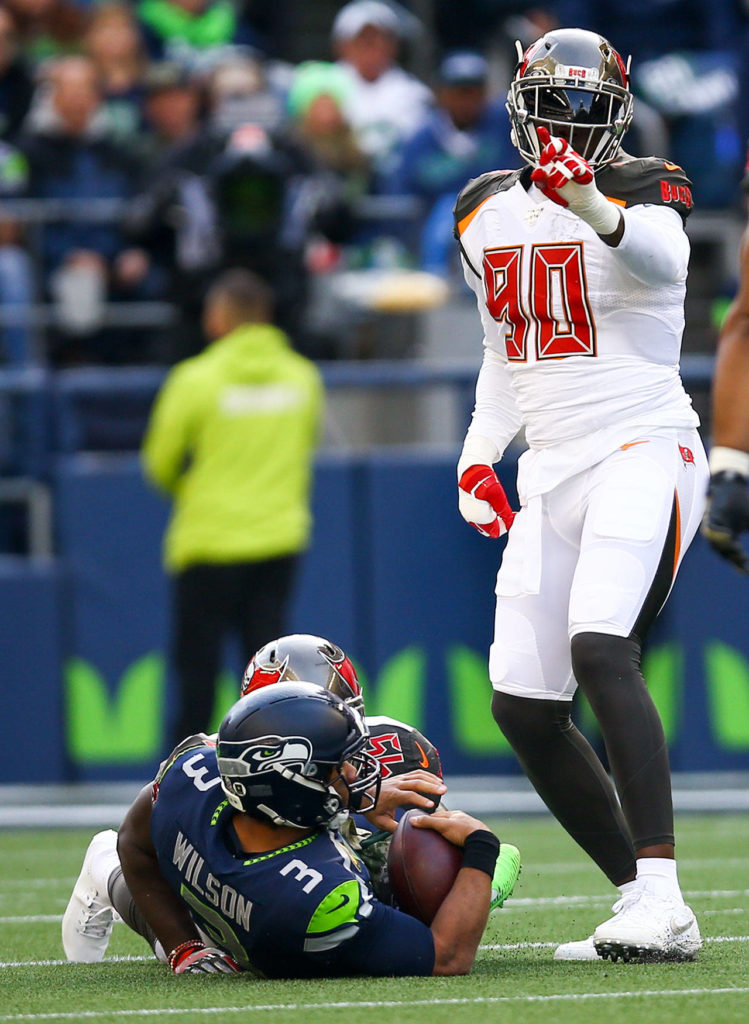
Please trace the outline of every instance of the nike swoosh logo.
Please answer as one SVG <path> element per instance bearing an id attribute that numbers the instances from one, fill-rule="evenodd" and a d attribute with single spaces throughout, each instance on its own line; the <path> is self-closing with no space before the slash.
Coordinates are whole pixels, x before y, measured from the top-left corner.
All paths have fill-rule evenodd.
<path id="1" fill-rule="evenodd" d="M 426 769 L 429 767 L 429 760 L 421 745 L 420 745 L 418 741 L 414 741 L 417 748 L 421 754 L 421 758 L 419 762 L 420 766 Z"/>
<path id="2" fill-rule="evenodd" d="M 329 909 L 327 913 L 336 913 L 344 908 L 350 901 L 347 895 L 343 894 L 341 897 L 341 902 L 336 906 Z"/>
<path id="3" fill-rule="evenodd" d="M 624 444 L 619 448 L 622 450 L 626 450 L 634 446 L 643 444 L 650 443 L 649 440 L 640 440 Z"/>

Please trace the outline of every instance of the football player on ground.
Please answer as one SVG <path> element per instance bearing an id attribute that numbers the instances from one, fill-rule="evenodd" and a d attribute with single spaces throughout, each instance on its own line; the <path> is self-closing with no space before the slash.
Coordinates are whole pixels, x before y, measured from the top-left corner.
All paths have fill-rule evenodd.
<path id="1" fill-rule="evenodd" d="M 692 206 L 690 183 L 682 169 L 661 158 L 633 159 L 619 147 L 633 117 L 628 65 L 605 39 L 589 31 L 561 29 L 549 32 L 521 53 L 507 97 L 514 142 L 526 165 L 521 170 L 490 172 L 468 183 L 456 201 L 455 219 L 466 279 L 476 295 L 485 337 L 475 407 L 458 465 L 459 509 L 464 518 L 488 538 L 510 532 L 497 579 L 495 633 L 489 660 L 494 716 L 538 793 L 561 823 L 621 892 L 613 913 L 588 939 L 557 948 L 556 959 L 693 959 L 702 945 L 698 925 L 680 890 L 676 869 L 670 771 L 663 728 L 641 673 L 641 643 L 669 593 L 679 564 L 701 521 L 707 483 L 707 464 L 690 398 L 685 392 L 678 371 L 689 248 L 683 225 Z M 570 717 L 572 697 L 579 684 L 600 724 L 615 785 Z M 519 513 L 512 511 L 493 467 L 522 426 L 528 447 L 518 464 Z"/>
<path id="2" fill-rule="evenodd" d="M 431 927 L 376 899 L 365 866 L 338 829 L 352 808 L 363 811 L 376 806 L 381 765 L 365 751 L 369 737 L 361 715 L 329 690 L 307 682 L 283 682 L 248 693 L 228 712 L 219 729 L 216 745 L 198 743 L 177 753 L 158 774 L 155 784 L 142 789 L 119 831 L 118 852 L 126 883 L 176 973 L 232 973 L 243 970 L 261 977 L 328 977 L 338 975 L 455 975 L 469 972 L 489 913 L 491 880 L 499 847 L 499 840 L 479 821 L 459 811 L 418 816 L 418 825 L 436 830 L 464 849 L 462 866 Z"/>
<path id="3" fill-rule="evenodd" d="M 749 573 L 749 558 L 741 543 L 741 534 L 749 529 L 749 228 L 747 226 L 742 240 L 739 269 L 739 288 L 721 329 L 712 392 L 713 422 L 713 443 L 709 454 L 710 482 L 706 511 L 702 525 L 702 532 L 714 549 L 744 573 Z"/>
<path id="4" fill-rule="evenodd" d="M 365 718 L 369 736 L 367 751 L 381 766 L 380 794 L 375 808 L 353 815 L 341 825 L 345 837 L 365 862 L 377 898 L 387 903 L 391 902 L 386 866 L 389 840 L 404 807 L 420 807 L 430 814 L 438 805 L 446 788 L 442 781 L 442 767 L 437 750 L 423 734 L 409 725 L 384 716 Z M 127 887 L 117 853 L 117 831 L 107 830 L 93 837 L 62 922 L 63 947 L 69 961 L 95 962 L 104 958 L 116 914 L 150 943 L 158 958 L 166 962 L 166 955 Z M 324 638 L 307 634 L 294 634 L 276 639 L 259 650 L 246 667 L 241 686 L 242 697 L 277 682 L 300 680 L 311 681 L 336 694 L 357 712 L 364 713 L 363 695 L 354 666 L 341 648 Z M 502 842 L 492 881 L 490 910 L 500 908 L 512 893 L 520 871 L 520 852 L 513 846 Z M 199 734 L 182 741 L 161 768 L 195 745 L 215 745 L 216 737 Z"/>

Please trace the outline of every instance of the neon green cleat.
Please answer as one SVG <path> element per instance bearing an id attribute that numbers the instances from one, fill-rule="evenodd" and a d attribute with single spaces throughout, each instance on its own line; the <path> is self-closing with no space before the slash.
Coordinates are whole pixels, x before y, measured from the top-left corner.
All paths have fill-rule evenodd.
<path id="1" fill-rule="evenodd" d="M 490 912 L 503 907 L 505 900 L 511 896 L 518 878 L 521 872 L 521 855 L 517 847 L 505 843 L 501 843 L 492 882 L 490 905 Z"/>

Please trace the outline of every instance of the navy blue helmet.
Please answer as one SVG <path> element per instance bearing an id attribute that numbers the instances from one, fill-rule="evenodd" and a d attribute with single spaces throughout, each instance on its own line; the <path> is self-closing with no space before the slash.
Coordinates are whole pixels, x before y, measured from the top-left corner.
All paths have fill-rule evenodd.
<path id="1" fill-rule="evenodd" d="M 368 811 L 376 804 L 380 786 L 380 765 L 366 750 L 370 736 L 361 715 L 335 694 L 321 686 L 303 681 L 278 683 L 255 690 L 240 699 L 227 713 L 218 731 L 217 758 L 222 786 L 231 805 L 256 817 L 267 818 L 275 824 L 308 828 L 318 826 L 337 827 L 349 810 Z M 345 779 L 342 773 L 343 762 L 349 762 L 357 772 L 355 778 Z"/>

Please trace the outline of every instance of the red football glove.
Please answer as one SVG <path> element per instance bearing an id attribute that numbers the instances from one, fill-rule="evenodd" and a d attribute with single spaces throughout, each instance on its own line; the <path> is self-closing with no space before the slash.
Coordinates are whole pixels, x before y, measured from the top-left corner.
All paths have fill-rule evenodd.
<path id="1" fill-rule="evenodd" d="M 225 974 L 238 973 L 241 969 L 234 959 L 228 954 L 216 948 L 208 947 L 202 942 L 198 940 L 190 940 L 179 945 L 169 954 L 168 961 L 171 970 L 176 974 L 209 973 Z"/>
<path id="2" fill-rule="evenodd" d="M 485 537 L 499 538 L 510 529 L 514 520 L 515 513 L 510 506 L 503 488 L 492 468 L 487 465 L 473 465 L 466 469 L 459 480 L 459 509 L 464 519 Z M 477 519 L 485 510 L 487 521 L 481 522 Z M 476 502 L 486 502 L 490 508 L 483 509 Z M 492 520 L 491 512 L 495 513 Z"/>
<path id="3" fill-rule="evenodd" d="M 569 201 L 559 194 L 559 190 L 570 182 L 580 185 L 588 185 L 594 181 L 594 173 L 589 164 L 572 148 L 567 140 L 560 138 L 552 138 L 545 127 L 539 126 L 536 133 L 544 147 L 540 155 L 539 166 L 532 172 L 531 179 L 548 199 L 564 207 L 569 206 Z"/>

